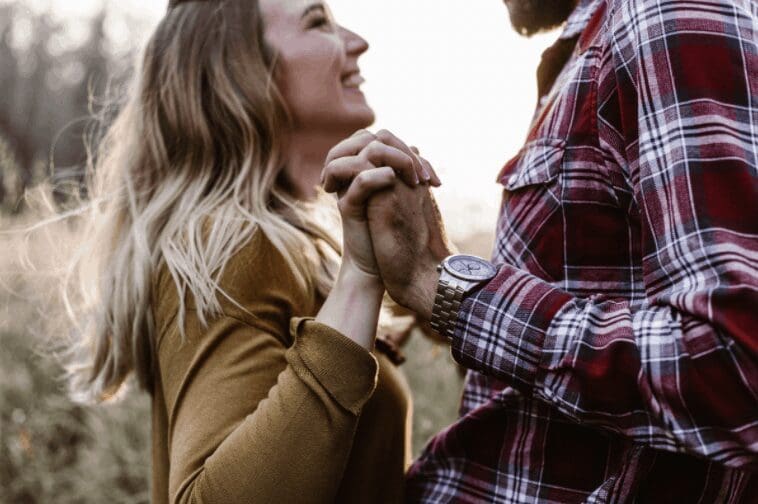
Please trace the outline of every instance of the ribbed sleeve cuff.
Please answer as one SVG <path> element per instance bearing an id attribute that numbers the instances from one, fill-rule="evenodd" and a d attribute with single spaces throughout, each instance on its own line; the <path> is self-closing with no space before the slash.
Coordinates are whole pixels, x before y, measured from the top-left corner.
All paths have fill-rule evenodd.
<path id="1" fill-rule="evenodd" d="M 537 277 L 508 265 L 504 265 L 495 278 L 475 294 L 465 299 L 461 306 L 452 345 L 452 352 L 455 359 L 464 366 L 505 381 L 516 387 L 533 387 L 541 360 L 545 336 L 557 312 L 573 298 L 570 294 L 555 288 Z"/>
<path id="2" fill-rule="evenodd" d="M 296 342 L 290 350 L 290 359 L 298 359 L 308 371 L 339 405 L 357 416 L 375 390 L 378 376 L 378 363 L 375 357 L 365 349 L 339 332 L 328 326 L 317 322 L 312 318 L 292 318 L 290 325 L 290 332 Z M 296 372 L 301 373 L 300 366 L 293 366 Z"/>

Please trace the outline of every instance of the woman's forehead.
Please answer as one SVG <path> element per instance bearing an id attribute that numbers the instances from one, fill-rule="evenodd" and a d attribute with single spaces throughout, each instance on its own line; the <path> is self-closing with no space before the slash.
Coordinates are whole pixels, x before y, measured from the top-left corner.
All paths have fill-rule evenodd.
<path id="1" fill-rule="evenodd" d="M 274 22 L 283 20 L 288 21 L 298 20 L 307 12 L 314 9 L 319 10 L 319 9 L 328 10 L 327 4 L 322 0 L 260 0 L 261 10 L 266 18 Z"/>
<path id="2" fill-rule="evenodd" d="M 296 19 L 300 19 L 305 12 L 312 8 L 315 8 L 319 6 L 326 7 L 322 0 L 260 0 L 261 4 L 261 11 L 266 15 L 271 17 L 272 21 L 281 18 Z"/>

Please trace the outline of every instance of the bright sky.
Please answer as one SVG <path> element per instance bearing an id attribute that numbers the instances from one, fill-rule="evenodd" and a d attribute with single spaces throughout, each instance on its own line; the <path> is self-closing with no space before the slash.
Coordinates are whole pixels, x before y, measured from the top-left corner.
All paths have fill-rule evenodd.
<path id="1" fill-rule="evenodd" d="M 417 145 L 438 171 L 445 185 L 438 190 L 438 200 L 452 236 L 461 236 L 469 232 L 494 227 L 501 191 L 494 179 L 501 166 L 517 152 L 524 139 L 536 99 L 536 69 L 542 52 L 556 37 L 556 33 L 525 39 L 512 30 L 503 0 L 328 0 L 338 22 L 362 35 L 372 46 L 359 62 L 367 82 L 363 88 L 378 117 L 376 128 L 388 128 L 410 144 Z M 25 0 L 29 6 L 52 6 L 61 16 L 74 18 L 95 11 L 103 0 Z M 119 0 L 114 6 L 156 22 L 165 10 L 166 0 Z"/>
<path id="2" fill-rule="evenodd" d="M 524 140 L 536 101 L 536 70 L 542 51 L 551 44 L 557 33 L 526 40 L 511 29 L 506 7 L 501 0 L 381 0 L 332 0 L 330 4 L 338 21 L 364 36 L 372 46 L 360 62 L 366 81 L 363 90 L 377 113 L 377 127 L 390 129 L 407 142 L 417 145 L 435 167 L 444 182 L 438 193 L 441 209 L 452 236 L 464 235 L 473 230 L 494 228 L 502 190 L 495 182 L 495 177 L 504 163 L 517 152 Z"/>

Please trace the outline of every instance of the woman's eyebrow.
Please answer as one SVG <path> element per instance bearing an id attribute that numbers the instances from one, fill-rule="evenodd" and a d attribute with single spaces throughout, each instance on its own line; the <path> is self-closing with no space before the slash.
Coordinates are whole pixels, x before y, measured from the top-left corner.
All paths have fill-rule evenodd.
<path id="1" fill-rule="evenodd" d="M 316 10 L 319 10 L 325 13 L 327 11 L 326 10 L 323 3 L 319 2 L 312 4 L 305 9 L 301 17 L 301 19 L 306 17 L 307 15 Z"/>

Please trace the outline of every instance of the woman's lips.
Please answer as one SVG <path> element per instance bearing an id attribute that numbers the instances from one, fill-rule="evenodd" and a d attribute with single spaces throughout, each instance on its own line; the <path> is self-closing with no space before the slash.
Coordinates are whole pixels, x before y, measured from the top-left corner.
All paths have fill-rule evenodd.
<path id="1" fill-rule="evenodd" d="M 361 84 L 365 83 L 365 79 L 357 72 L 350 74 L 343 78 L 342 83 L 344 87 L 349 88 L 359 88 Z"/>

